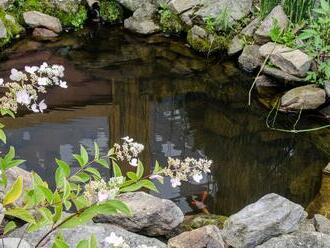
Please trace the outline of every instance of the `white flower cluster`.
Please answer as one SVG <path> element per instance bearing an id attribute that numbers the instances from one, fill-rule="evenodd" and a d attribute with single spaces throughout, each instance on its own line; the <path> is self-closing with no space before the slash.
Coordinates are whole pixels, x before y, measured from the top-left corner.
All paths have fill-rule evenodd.
<path id="1" fill-rule="evenodd" d="M 26 107 L 34 112 L 43 112 L 47 107 L 44 100 L 38 101 L 38 93 L 46 93 L 46 87 L 51 86 L 58 86 L 62 88 L 67 88 L 67 82 L 62 80 L 64 76 L 64 67 L 61 65 L 48 65 L 45 61 L 42 65 L 38 66 L 25 66 L 24 71 L 20 71 L 13 68 L 9 77 L 11 81 L 7 82 L 4 82 L 4 79 L 0 78 L 0 87 L 5 88 L 5 95 L 0 98 L 0 108 L 10 110 L 17 113 L 18 106 L 22 105 Z"/>
<path id="2" fill-rule="evenodd" d="M 124 141 L 122 145 L 115 143 L 114 146 L 115 151 L 114 152 L 117 158 L 122 161 L 127 160 L 132 166 L 136 167 L 138 164 L 138 157 L 140 153 L 144 150 L 144 146 L 141 144 L 136 142 L 135 143 L 133 139 L 128 137 L 125 137 L 121 139 Z"/>
<path id="3" fill-rule="evenodd" d="M 105 238 L 104 242 L 106 246 L 106 247 L 115 248 L 133 248 L 133 247 L 131 247 L 127 244 L 123 237 L 115 235 L 117 234 L 111 231 L 110 236 L 109 236 Z M 141 245 L 136 246 L 138 247 L 134 247 L 134 248 L 158 248 L 155 246 L 150 246 L 143 244 Z"/>
<path id="4" fill-rule="evenodd" d="M 199 159 L 197 160 L 193 158 L 185 158 L 184 160 L 176 159 L 169 157 L 168 159 L 168 163 L 167 167 L 161 170 L 157 175 L 153 175 L 150 177 L 151 179 L 160 177 L 161 176 L 167 176 L 171 178 L 171 183 L 173 188 L 180 186 L 182 181 L 188 181 L 191 177 L 195 182 L 200 183 L 203 178 L 203 173 L 211 173 L 210 168 L 213 162 L 211 160 L 203 159 Z"/>
<path id="5" fill-rule="evenodd" d="M 84 196 L 92 203 L 98 203 L 113 199 L 117 196 L 119 192 L 119 188 L 125 181 L 124 177 L 112 177 L 107 184 L 103 179 L 96 181 L 91 181 L 87 184 L 85 186 Z"/>

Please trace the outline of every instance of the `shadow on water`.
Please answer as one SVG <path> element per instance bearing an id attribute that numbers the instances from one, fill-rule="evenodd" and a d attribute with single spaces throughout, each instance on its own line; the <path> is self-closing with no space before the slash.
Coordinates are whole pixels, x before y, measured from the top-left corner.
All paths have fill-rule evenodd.
<path id="1" fill-rule="evenodd" d="M 54 156 L 72 163 L 72 153 L 78 151 L 79 144 L 84 144 L 92 153 L 94 140 L 98 142 L 103 152 L 109 149 L 109 145 L 127 135 L 146 145 L 146 151 L 142 158 L 151 170 L 156 159 L 164 163 L 169 156 L 182 158 L 186 156 L 198 157 L 205 156 L 214 160 L 212 174 L 200 184 L 185 184 L 179 189 L 172 189 L 168 183 L 160 187 L 160 196 L 174 200 L 186 213 L 196 210 L 191 202 L 193 197 L 198 199 L 203 192 L 208 192 L 207 205 L 210 212 L 225 215 L 231 214 L 269 192 L 276 192 L 307 207 L 319 191 L 321 182 L 321 170 L 328 161 L 323 151 L 327 149 L 330 132 L 326 130 L 312 134 L 292 135 L 269 130 L 265 126 L 265 117 L 268 111 L 255 101 L 252 108 L 247 107 L 247 95 L 252 79 L 238 70 L 235 64 L 229 61 L 206 60 L 194 54 L 181 41 L 168 39 L 161 36 L 139 37 L 125 33 L 119 28 L 105 28 L 96 33 L 91 33 L 87 30 L 62 37 L 59 41 L 52 43 L 41 43 L 29 40 L 22 40 L 5 53 L 5 57 L 0 65 L 0 76 L 7 74 L 12 67 L 20 68 L 28 64 L 38 64 L 43 61 L 62 64 L 66 67 L 66 78 L 70 85 L 67 90 L 51 89 L 46 97 L 51 111 L 42 115 L 27 113 L 14 120 L 5 117 L 2 121 L 7 127 L 9 143 L 17 148 L 17 154 L 28 161 L 24 164 L 26 169 L 37 171 L 51 183 L 55 171 Z M 109 176 L 110 172 L 104 171 L 104 176 Z"/>

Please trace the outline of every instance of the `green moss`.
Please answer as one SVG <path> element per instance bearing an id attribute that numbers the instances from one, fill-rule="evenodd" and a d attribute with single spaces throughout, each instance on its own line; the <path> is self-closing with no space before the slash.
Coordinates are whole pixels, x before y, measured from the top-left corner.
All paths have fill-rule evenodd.
<path id="1" fill-rule="evenodd" d="M 103 19 L 108 22 L 114 22 L 119 20 L 122 19 L 122 15 L 123 15 L 121 8 L 119 6 L 116 1 L 112 0 L 101 0 L 100 3 L 100 14 Z"/>
<path id="2" fill-rule="evenodd" d="M 199 52 L 206 53 L 212 53 L 218 51 L 222 51 L 227 49 L 230 42 L 230 37 L 228 36 L 213 34 L 209 34 L 207 38 L 193 37 L 192 30 L 188 31 L 187 40 L 193 49 Z"/>
<path id="3" fill-rule="evenodd" d="M 179 16 L 174 13 L 166 6 L 161 6 L 161 9 L 159 10 L 160 18 L 160 25 L 163 32 L 170 33 L 179 33 L 183 31 L 184 31 L 184 26 Z"/>
<path id="4" fill-rule="evenodd" d="M 8 16 L 6 12 L 1 8 L 0 9 L 0 18 L 6 28 L 7 34 L 5 38 L 0 39 L 0 47 L 2 47 L 8 43 L 14 38 L 15 38 L 24 30 L 12 16 Z"/>
<path id="5" fill-rule="evenodd" d="M 76 29 L 81 29 L 86 21 L 88 17 L 88 15 L 87 10 L 85 6 L 80 5 L 78 9 L 79 10 L 73 11 L 74 10 L 67 12 L 68 11 L 58 10 L 54 12 L 54 16 L 56 16 L 61 21 L 62 25 L 66 27 L 70 27 Z"/>
<path id="6" fill-rule="evenodd" d="M 209 225 L 216 225 L 218 228 L 223 229 L 224 224 L 228 217 L 219 215 L 208 214 L 210 215 L 202 214 L 197 214 L 199 215 L 191 216 L 187 216 L 184 221 L 180 226 L 182 232 L 187 231 L 191 231 L 198 228 Z"/>

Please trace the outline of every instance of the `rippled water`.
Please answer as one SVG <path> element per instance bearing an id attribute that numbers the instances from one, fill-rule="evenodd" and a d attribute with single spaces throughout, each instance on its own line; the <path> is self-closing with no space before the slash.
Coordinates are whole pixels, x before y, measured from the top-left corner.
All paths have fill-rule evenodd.
<path id="1" fill-rule="evenodd" d="M 80 143 L 84 145 L 92 152 L 94 140 L 99 143 L 102 151 L 106 151 L 112 143 L 127 135 L 146 145 L 146 151 L 143 158 L 150 171 L 155 160 L 166 161 L 166 157 L 205 156 L 214 160 L 212 174 L 200 184 L 185 184 L 179 189 L 172 189 L 168 183 L 160 187 L 160 196 L 174 200 L 186 213 L 200 211 L 190 202 L 208 194 L 205 202 L 209 211 L 213 213 L 228 215 L 236 211 L 267 193 L 276 192 L 307 207 L 319 191 L 321 183 L 321 171 L 328 161 L 327 153 L 330 142 L 330 132 L 325 130 L 311 134 L 287 134 L 269 130 L 265 125 L 265 120 L 268 110 L 261 105 L 259 101 L 254 101 L 252 107 L 247 106 L 247 93 L 252 81 L 250 77 L 242 73 L 234 63 L 220 58 L 204 59 L 192 53 L 182 41 L 158 36 L 146 38 L 128 34 L 117 28 L 103 28 L 96 31 L 86 30 L 74 35 L 70 34 L 53 43 L 40 43 L 29 40 L 22 40 L 3 54 L 0 66 L 0 76 L 6 75 L 12 67 L 20 68 L 27 64 L 38 64 L 43 61 L 62 64 L 66 66 L 66 78 L 70 85 L 68 90 L 51 89 L 46 100 L 52 109 L 44 115 L 27 113 L 15 119 L 5 118 L 1 121 L 7 126 L 9 143 L 17 148 L 17 154 L 27 160 L 23 167 L 38 172 L 51 183 L 55 171 L 54 156 L 73 163 L 71 154 L 78 151 Z M 282 116 L 281 125 L 286 125 L 286 116 Z M 310 119 L 304 118 L 303 123 L 309 123 Z M 110 175 L 110 171 L 103 171 L 105 176 Z"/>

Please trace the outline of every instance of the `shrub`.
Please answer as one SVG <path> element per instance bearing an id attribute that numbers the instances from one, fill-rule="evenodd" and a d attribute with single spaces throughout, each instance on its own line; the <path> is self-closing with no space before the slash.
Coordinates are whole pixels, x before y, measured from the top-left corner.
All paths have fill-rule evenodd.
<path id="1" fill-rule="evenodd" d="M 100 14 L 103 19 L 108 22 L 114 22 L 121 19 L 123 14 L 121 8 L 119 7 L 117 2 L 113 0 L 101 0 L 100 3 Z"/>
<path id="2" fill-rule="evenodd" d="M 4 46 L 5 45 L 10 42 L 13 38 L 17 37 L 23 30 L 23 29 L 18 23 L 13 16 L 8 16 L 6 12 L 1 8 L 0 9 L 0 18 L 4 25 L 6 29 L 7 33 L 5 38 L 0 39 L 0 47 Z"/>
<path id="3" fill-rule="evenodd" d="M 179 33 L 183 31 L 184 27 L 184 26 L 179 16 L 175 14 L 169 9 L 167 5 L 161 5 L 159 12 L 160 16 L 160 25 L 163 32 L 170 33 Z"/>

